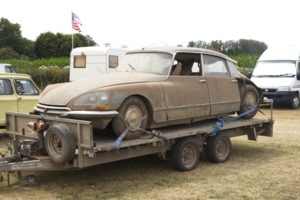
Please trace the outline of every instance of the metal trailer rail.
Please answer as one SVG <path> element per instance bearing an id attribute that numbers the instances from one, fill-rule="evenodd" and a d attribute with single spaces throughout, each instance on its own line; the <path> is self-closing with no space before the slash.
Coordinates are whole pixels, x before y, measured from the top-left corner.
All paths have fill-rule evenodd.
<path id="1" fill-rule="evenodd" d="M 79 169 L 95 165 L 126 159 L 151 154 L 157 153 L 161 159 L 166 159 L 166 152 L 174 149 L 176 145 L 180 141 L 186 140 L 193 141 L 198 147 L 199 153 L 204 151 L 209 138 L 213 137 L 217 133 L 209 134 L 211 130 L 216 124 L 216 119 L 202 121 L 190 124 L 177 125 L 159 129 L 166 140 L 148 135 L 146 135 L 142 138 L 130 140 L 123 140 L 118 148 L 111 150 L 112 145 L 114 144 L 117 138 L 114 134 L 101 134 L 93 132 L 93 127 L 91 121 L 76 120 L 52 117 L 42 117 L 42 119 L 50 126 L 58 124 L 63 124 L 67 126 L 74 136 L 76 143 L 76 152 L 73 159 L 68 162 L 62 163 L 55 163 L 48 155 L 42 156 L 21 157 L 18 148 L 20 139 L 39 139 L 38 133 L 34 131 L 27 126 L 29 122 L 42 120 L 40 116 L 8 112 L 7 111 L 6 116 L 7 121 L 6 132 L 13 139 L 14 151 L 12 155 L 0 157 L 0 174 L 7 171 L 8 177 L 8 185 L 9 183 L 9 172 L 18 172 L 19 183 L 22 185 L 34 185 L 38 184 L 38 178 L 33 174 L 28 175 L 24 180 L 21 175 L 21 171 L 25 171 L 29 172 L 36 171 L 57 171 Z M 272 106 L 271 109 L 271 119 L 254 118 L 250 119 L 237 119 L 224 124 L 222 128 L 217 134 L 225 135 L 229 138 L 243 135 L 247 135 L 248 140 L 257 140 L 257 135 L 273 137 L 273 131 Z M 191 167 L 185 168 L 181 161 L 175 161 L 178 170 L 185 171 L 193 169 L 196 164 Z M 213 162 L 224 162 L 228 159 L 230 152 L 223 160 L 213 160 Z M 0 182 L 4 180 L 1 174 Z"/>

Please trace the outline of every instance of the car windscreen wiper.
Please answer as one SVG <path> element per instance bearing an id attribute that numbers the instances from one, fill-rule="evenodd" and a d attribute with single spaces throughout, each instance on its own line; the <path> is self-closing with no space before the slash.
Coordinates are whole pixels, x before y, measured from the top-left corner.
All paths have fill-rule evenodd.
<path id="1" fill-rule="evenodd" d="M 288 73 L 284 73 L 286 74 L 281 74 L 277 76 L 290 77 L 294 77 L 295 75 L 296 74 Z"/>
<path id="2" fill-rule="evenodd" d="M 294 77 L 295 75 L 296 74 L 287 73 L 285 74 L 271 75 L 253 75 L 251 76 L 261 78 L 264 77 Z"/>
<path id="3" fill-rule="evenodd" d="M 136 72 L 137 72 L 135 68 L 129 63 L 128 62 L 129 67 Z"/>

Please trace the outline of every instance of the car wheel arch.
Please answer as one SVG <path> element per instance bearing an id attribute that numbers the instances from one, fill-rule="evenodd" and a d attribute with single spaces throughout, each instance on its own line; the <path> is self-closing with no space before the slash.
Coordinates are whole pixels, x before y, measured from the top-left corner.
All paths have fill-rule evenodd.
<path id="1" fill-rule="evenodd" d="M 238 83 L 239 91 L 241 96 L 241 100 L 242 98 L 245 94 L 241 94 L 242 89 L 240 88 L 245 87 L 247 86 L 245 85 L 250 85 L 254 86 L 257 90 L 259 94 L 260 99 L 263 95 L 262 89 L 255 85 L 252 81 L 246 79 L 240 78 L 236 78 L 238 79 Z"/>

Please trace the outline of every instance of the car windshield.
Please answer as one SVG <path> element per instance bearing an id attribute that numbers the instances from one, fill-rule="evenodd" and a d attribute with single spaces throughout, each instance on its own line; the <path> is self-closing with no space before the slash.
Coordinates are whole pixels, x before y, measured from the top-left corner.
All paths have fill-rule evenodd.
<path id="1" fill-rule="evenodd" d="M 266 77 L 271 76 L 269 77 L 276 76 L 276 77 L 280 76 L 284 77 L 293 76 L 295 75 L 295 68 L 296 66 L 294 61 L 264 61 L 262 62 L 258 62 L 253 72 L 253 76 L 260 77 Z"/>
<path id="2" fill-rule="evenodd" d="M 127 54 L 122 60 L 120 64 L 117 69 L 117 71 L 126 72 L 135 72 L 146 73 L 164 75 L 168 75 L 169 70 L 171 66 L 172 60 L 172 54 L 162 53 L 130 53 L 132 54 Z"/>

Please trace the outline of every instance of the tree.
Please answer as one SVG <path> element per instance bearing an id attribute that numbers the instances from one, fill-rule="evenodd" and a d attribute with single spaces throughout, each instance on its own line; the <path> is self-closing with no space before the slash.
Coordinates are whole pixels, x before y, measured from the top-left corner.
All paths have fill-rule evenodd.
<path id="1" fill-rule="evenodd" d="M 45 32 L 47 33 L 43 33 L 38 36 L 35 42 L 34 51 L 38 58 L 47 58 L 56 57 L 57 55 L 56 50 L 57 52 L 57 39 L 56 35 L 50 32 Z"/>
<path id="2" fill-rule="evenodd" d="M 265 43 L 253 40 L 241 39 L 238 41 L 239 45 L 239 53 L 242 54 L 257 54 L 255 55 L 261 54 L 267 49 L 267 45 Z"/>
<path id="3" fill-rule="evenodd" d="M 21 28 L 19 24 L 16 24 L 10 23 L 10 21 L 2 17 L 0 20 L 0 48 L 7 47 L 11 47 L 14 51 L 18 52 L 18 51 L 22 45 L 22 38 L 20 28 Z"/>
<path id="4" fill-rule="evenodd" d="M 214 40 L 212 41 L 211 41 L 209 45 L 209 49 L 217 51 L 222 52 L 223 48 L 223 42 L 220 40 Z"/>
<path id="5" fill-rule="evenodd" d="M 4 47 L 0 49 L 0 59 L 19 59 L 20 57 L 21 56 L 10 47 Z"/>

